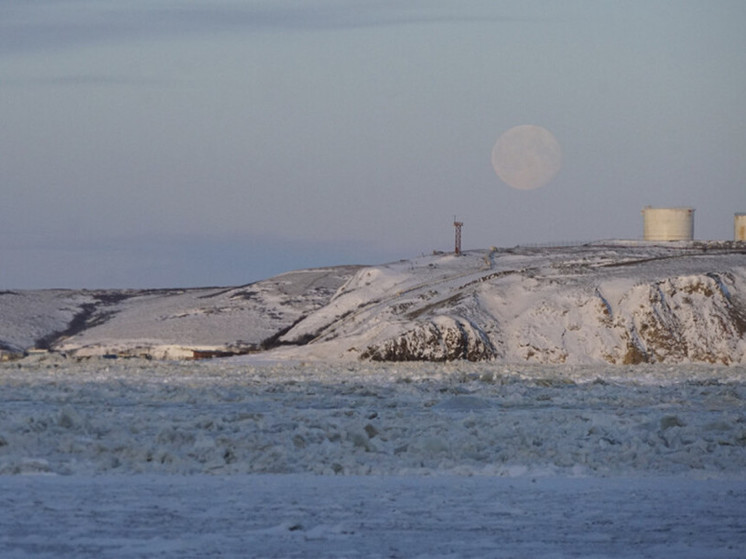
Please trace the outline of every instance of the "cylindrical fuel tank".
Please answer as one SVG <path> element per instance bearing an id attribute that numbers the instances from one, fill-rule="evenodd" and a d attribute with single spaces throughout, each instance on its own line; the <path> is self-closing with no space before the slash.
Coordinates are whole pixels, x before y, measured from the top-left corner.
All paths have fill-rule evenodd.
<path id="1" fill-rule="evenodd" d="M 693 239 L 694 225 L 694 208 L 655 208 L 647 206 L 642 211 L 644 222 L 644 240 L 649 241 L 688 241 Z"/>
<path id="2" fill-rule="evenodd" d="M 746 241 L 746 213 L 736 213 L 734 220 L 734 240 L 739 241 Z"/>

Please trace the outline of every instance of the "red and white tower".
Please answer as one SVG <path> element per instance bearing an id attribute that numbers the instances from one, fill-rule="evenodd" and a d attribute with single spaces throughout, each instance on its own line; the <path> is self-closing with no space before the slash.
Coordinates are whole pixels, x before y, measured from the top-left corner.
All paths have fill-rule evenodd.
<path id="1" fill-rule="evenodd" d="M 463 222 L 457 221 L 455 215 L 453 224 L 455 229 L 455 252 L 456 256 L 461 254 L 461 242 L 462 230 Z"/>

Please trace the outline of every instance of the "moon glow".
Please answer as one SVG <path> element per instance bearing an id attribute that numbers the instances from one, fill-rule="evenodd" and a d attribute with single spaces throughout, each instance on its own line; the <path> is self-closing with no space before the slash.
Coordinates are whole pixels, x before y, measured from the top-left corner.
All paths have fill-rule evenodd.
<path id="1" fill-rule="evenodd" d="M 513 188 L 524 190 L 536 189 L 549 183 L 559 172 L 562 162 L 562 155 L 560 145 L 556 138 L 549 131 L 542 127 L 534 125 L 521 125 L 509 129 L 500 136 L 492 150 L 491 160 L 494 170 L 501 180 Z"/>

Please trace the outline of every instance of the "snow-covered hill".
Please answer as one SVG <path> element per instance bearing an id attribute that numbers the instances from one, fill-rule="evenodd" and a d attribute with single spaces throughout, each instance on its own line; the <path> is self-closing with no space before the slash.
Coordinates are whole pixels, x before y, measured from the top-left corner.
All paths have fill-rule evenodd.
<path id="1" fill-rule="evenodd" d="M 232 354 L 256 351 L 305 315 L 324 305 L 357 268 L 352 266 L 294 271 L 242 287 L 189 289 L 69 291 L 65 290 L 9 291 L 0 293 L 0 352 L 8 356 L 23 354 L 30 349 L 50 349 L 80 356 L 97 355 L 135 355 L 162 358 L 189 358 L 196 354 Z"/>
<path id="2" fill-rule="evenodd" d="M 244 287 L 150 291 L 51 291 L 7 292 L 0 294 L 0 350 L 22 352 L 36 345 L 79 355 L 116 353 L 175 358 L 211 353 L 243 353 L 263 351 L 273 359 L 358 359 L 395 361 L 464 359 L 546 363 L 746 363 L 746 244 L 729 242 L 649 243 L 616 241 L 561 248 L 518 248 L 469 251 L 462 255 L 438 254 L 372 267 L 344 267 L 296 271 Z"/>
<path id="3" fill-rule="evenodd" d="M 513 362 L 572 363 L 704 362 L 729 364 L 746 362 L 746 246 L 733 243 L 675 243 L 657 247 L 648 243 L 614 242 L 567 248 L 522 248 L 467 252 L 463 256 L 437 255 L 359 270 L 326 305 L 295 325 L 279 341 L 291 344 L 308 343 L 297 354 L 400 361 L 417 360 L 490 359 Z"/>

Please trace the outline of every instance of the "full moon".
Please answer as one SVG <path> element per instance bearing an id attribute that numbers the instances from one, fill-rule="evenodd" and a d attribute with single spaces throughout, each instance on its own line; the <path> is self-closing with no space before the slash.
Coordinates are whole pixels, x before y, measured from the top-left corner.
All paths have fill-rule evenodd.
<path id="1" fill-rule="evenodd" d="M 542 127 L 534 125 L 520 125 L 512 128 L 503 133 L 497 141 L 492 151 L 491 160 L 493 167 L 500 179 L 513 188 L 524 190 L 536 189 L 549 183 L 557 174 L 561 168 L 562 156 L 560 145 L 552 133 Z"/>

